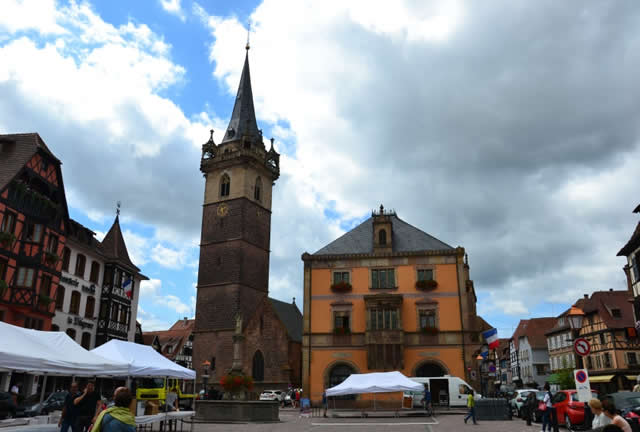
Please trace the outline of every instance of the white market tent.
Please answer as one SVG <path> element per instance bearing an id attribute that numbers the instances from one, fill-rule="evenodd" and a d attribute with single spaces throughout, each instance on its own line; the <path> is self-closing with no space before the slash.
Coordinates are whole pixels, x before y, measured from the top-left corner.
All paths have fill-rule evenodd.
<path id="1" fill-rule="evenodd" d="M 424 391 L 424 385 L 411 380 L 401 373 L 397 371 L 391 372 L 360 374 L 353 374 L 340 384 L 326 390 L 326 396 L 338 396 L 354 394 L 371 393 L 380 393 L 404 391 L 412 391 L 417 392 Z"/>
<path id="2" fill-rule="evenodd" d="M 128 371 L 125 375 L 133 377 L 168 377 L 194 380 L 196 376 L 195 371 L 183 367 L 173 362 L 162 355 L 149 346 L 118 340 L 112 340 L 90 351 L 111 361 L 120 363 L 125 362 L 128 366 Z"/>
<path id="3" fill-rule="evenodd" d="M 129 369 L 127 363 L 105 358 L 86 350 L 74 341 L 66 334 L 62 332 L 51 332 L 27 329 L 0 322 L 0 369 L 37 374 L 72 376 L 126 376 Z"/>

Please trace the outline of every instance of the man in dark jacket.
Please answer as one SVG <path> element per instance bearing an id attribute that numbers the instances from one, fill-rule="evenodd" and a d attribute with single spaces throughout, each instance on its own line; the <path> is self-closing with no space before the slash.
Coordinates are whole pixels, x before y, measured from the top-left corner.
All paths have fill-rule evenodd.
<path id="1" fill-rule="evenodd" d="M 61 417 L 58 423 L 58 427 L 62 427 L 61 428 L 60 432 L 67 432 L 70 427 L 72 432 L 76 432 L 75 424 L 77 417 L 77 408 L 74 404 L 75 399 L 80 396 L 78 389 L 78 384 L 72 381 L 69 393 L 66 395 L 63 408 Z"/>
<path id="2" fill-rule="evenodd" d="M 77 414 L 76 423 L 76 429 L 72 432 L 85 432 L 91 424 L 100 411 L 102 403 L 100 396 L 95 389 L 95 381 L 88 381 L 82 394 L 75 398 L 73 402 L 77 409 L 76 416 Z"/>

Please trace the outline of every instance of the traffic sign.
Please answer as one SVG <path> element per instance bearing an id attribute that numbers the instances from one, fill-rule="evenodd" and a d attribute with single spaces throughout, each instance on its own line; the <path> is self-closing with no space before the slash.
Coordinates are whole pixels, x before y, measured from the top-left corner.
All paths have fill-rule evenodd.
<path id="1" fill-rule="evenodd" d="M 587 370 L 583 369 L 578 369 L 574 371 L 574 376 L 575 380 L 578 399 L 581 402 L 588 402 L 592 397 L 589 379 Z"/>
<path id="2" fill-rule="evenodd" d="M 577 338 L 574 342 L 574 352 L 578 355 L 583 356 L 587 356 L 590 352 L 591 348 L 590 344 L 587 339 L 583 338 Z"/>

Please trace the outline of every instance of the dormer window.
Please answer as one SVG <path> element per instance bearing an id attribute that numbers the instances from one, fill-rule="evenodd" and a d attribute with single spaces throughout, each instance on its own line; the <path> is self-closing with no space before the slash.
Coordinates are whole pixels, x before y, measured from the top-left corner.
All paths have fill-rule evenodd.
<path id="1" fill-rule="evenodd" d="M 386 230 L 382 229 L 383 230 L 380 230 L 378 234 L 379 240 L 379 245 L 386 245 L 387 241 L 387 237 Z"/>
<path id="2" fill-rule="evenodd" d="M 621 312 L 621 310 L 616 308 L 617 309 L 612 309 L 611 312 L 612 317 L 616 318 L 620 318 L 622 317 Z"/>
<path id="3" fill-rule="evenodd" d="M 225 197 L 229 196 L 230 192 L 230 179 L 228 175 L 224 174 L 221 179 L 220 186 L 220 195 L 221 197 Z"/>

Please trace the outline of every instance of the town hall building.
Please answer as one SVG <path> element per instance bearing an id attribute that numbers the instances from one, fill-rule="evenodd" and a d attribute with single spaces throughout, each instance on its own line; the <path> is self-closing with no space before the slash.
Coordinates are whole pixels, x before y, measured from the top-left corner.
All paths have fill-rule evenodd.
<path id="1" fill-rule="evenodd" d="M 284 388 L 300 384 L 302 316 L 296 304 L 279 301 L 268 296 L 272 188 L 279 176 L 279 154 L 274 150 L 272 138 L 268 150 L 265 146 L 261 130 L 257 126 L 252 93 L 247 45 L 247 50 L 237 95 L 228 127 L 221 142 L 216 144 L 213 139 L 213 130 L 208 142 L 203 145 L 200 168 L 205 178 L 205 184 L 193 350 L 193 366 L 199 377 L 205 372 L 204 362 L 210 362 L 210 382 L 216 384 L 232 368 L 234 331 L 238 322 L 242 335 L 242 371 L 254 379 L 256 393 L 264 388 Z"/>

